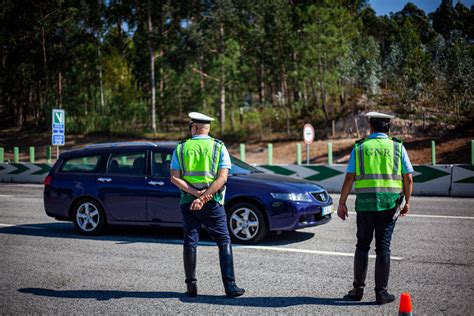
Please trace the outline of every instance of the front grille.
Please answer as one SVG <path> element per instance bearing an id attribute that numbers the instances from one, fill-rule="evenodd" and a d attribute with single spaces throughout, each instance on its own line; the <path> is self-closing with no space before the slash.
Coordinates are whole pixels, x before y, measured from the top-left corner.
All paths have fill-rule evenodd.
<path id="1" fill-rule="evenodd" d="M 326 191 L 322 191 L 320 192 L 311 192 L 311 194 L 317 201 L 322 202 L 324 203 L 328 201 L 328 195 Z"/>

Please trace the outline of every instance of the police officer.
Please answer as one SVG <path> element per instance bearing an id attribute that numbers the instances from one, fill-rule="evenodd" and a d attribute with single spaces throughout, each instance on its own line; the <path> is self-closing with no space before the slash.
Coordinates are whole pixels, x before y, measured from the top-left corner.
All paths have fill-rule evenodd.
<path id="1" fill-rule="evenodd" d="M 173 154 L 171 164 L 171 181 L 181 190 L 181 197 L 180 202 L 184 225 L 184 243 L 183 252 L 185 276 L 185 281 L 187 285 L 187 296 L 192 297 L 197 297 L 196 260 L 196 251 L 201 225 L 205 227 L 208 232 L 218 245 L 221 272 L 226 296 L 233 297 L 243 295 L 245 290 L 237 287 L 235 280 L 231 242 L 227 226 L 226 213 L 223 206 L 226 182 L 231 163 L 230 157 L 226 148 L 222 142 L 209 136 L 210 124 L 214 119 L 203 114 L 192 111 L 189 115 L 191 120 L 188 126 L 193 137 L 179 143 Z"/>
<path id="2" fill-rule="evenodd" d="M 375 112 L 371 112 L 365 115 L 369 118 L 371 133 L 367 138 L 357 141 L 352 151 L 341 193 L 338 209 L 338 216 L 344 221 L 348 216 L 346 201 L 355 180 L 356 199 L 355 208 L 357 215 L 357 242 L 354 261 L 354 275 L 353 288 L 345 297 L 359 302 L 363 296 L 368 263 L 368 252 L 375 232 L 376 261 L 375 266 L 375 285 L 376 303 L 381 304 L 393 302 L 395 297 L 387 291 L 390 268 L 390 245 L 392 235 L 398 215 L 404 216 L 408 212 L 413 183 L 412 177 L 413 169 L 405 149 L 400 140 L 387 136 L 393 116 Z M 405 206 L 401 209 L 403 195 L 405 199 Z"/>

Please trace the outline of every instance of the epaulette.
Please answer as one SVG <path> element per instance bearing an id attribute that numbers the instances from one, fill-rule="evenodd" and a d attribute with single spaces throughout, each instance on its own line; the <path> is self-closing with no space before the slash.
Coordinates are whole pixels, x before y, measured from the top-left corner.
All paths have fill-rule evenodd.
<path id="1" fill-rule="evenodd" d="M 389 138 L 394 141 L 399 143 L 403 143 L 404 142 L 400 139 L 393 137 Z"/>
<path id="2" fill-rule="evenodd" d="M 366 139 L 367 138 L 363 138 L 358 140 L 354 143 L 356 143 L 359 144 L 365 141 Z"/>
<path id="3" fill-rule="evenodd" d="M 214 138 L 213 139 L 214 141 L 220 144 L 224 144 L 224 142 L 218 139 Z"/>

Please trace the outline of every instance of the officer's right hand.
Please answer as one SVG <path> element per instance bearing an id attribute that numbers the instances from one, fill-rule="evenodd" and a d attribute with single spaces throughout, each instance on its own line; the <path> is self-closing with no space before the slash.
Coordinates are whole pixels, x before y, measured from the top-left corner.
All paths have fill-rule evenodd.
<path id="1" fill-rule="evenodd" d="M 339 204 L 337 212 L 338 216 L 343 220 L 345 220 L 348 216 L 348 210 L 346 204 Z"/>
<path id="2" fill-rule="evenodd" d="M 190 210 L 195 211 L 201 210 L 204 204 L 200 198 L 196 198 L 198 199 L 195 199 L 192 203 L 190 207 Z"/>

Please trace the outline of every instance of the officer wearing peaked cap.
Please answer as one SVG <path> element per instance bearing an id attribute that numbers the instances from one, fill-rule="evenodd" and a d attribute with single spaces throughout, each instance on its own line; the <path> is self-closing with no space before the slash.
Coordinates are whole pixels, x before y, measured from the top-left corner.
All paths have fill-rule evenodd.
<path id="1" fill-rule="evenodd" d="M 210 124 L 214 119 L 201 113 L 191 111 L 189 126 L 192 137 L 179 143 L 173 154 L 171 165 L 171 181 L 181 190 L 181 197 L 180 202 L 184 225 L 184 242 L 183 253 L 185 276 L 185 281 L 187 285 L 187 295 L 191 297 L 197 296 L 196 261 L 196 252 L 201 226 L 205 227 L 208 232 L 218 245 L 221 273 L 226 295 L 232 297 L 243 295 L 246 290 L 236 287 L 231 243 L 228 230 L 226 213 L 223 205 L 224 201 L 225 185 L 231 164 L 230 157 L 226 148 L 222 142 L 209 136 Z"/>
<path id="2" fill-rule="evenodd" d="M 338 210 L 338 216 L 344 221 L 348 216 L 346 201 L 354 182 L 356 195 L 355 209 L 357 214 L 357 241 L 354 262 L 354 275 L 353 288 L 346 297 L 353 300 L 360 301 L 363 296 L 368 263 L 368 253 L 375 232 L 376 261 L 375 266 L 375 285 L 376 303 L 381 304 L 389 303 L 395 300 L 394 295 L 388 293 L 387 289 L 390 270 L 390 246 L 392 235 L 398 215 L 404 216 L 409 210 L 409 203 L 413 186 L 412 173 L 414 172 L 406 151 L 400 140 L 388 137 L 390 122 L 393 116 L 376 112 L 370 112 L 366 114 L 369 120 L 371 134 L 366 138 L 357 141 L 353 149 L 346 172 L 346 176 L 342 187 Z M 400 208 L 404 197 L 406 201 L 403 209 Z"/>

